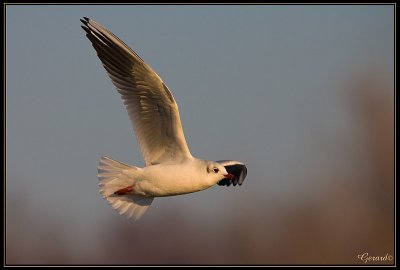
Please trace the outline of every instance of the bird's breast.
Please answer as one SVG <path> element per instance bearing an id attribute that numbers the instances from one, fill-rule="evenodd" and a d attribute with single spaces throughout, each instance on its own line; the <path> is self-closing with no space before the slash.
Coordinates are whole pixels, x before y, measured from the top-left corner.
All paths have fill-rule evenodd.
<path id="1" fill-rule="evenodd" d="M 159 197 L 164 196 L 171 196 L 195 192 L 205 189 L 211 186 L 206 180 L 206 177 L 192 168 L 180 164 L 178 165 L 165 165 L 159 164 L 146 167 L 144 169 L 141 177 L 136 186 L 144 193 L 150 196 L 155 196 Z"/>

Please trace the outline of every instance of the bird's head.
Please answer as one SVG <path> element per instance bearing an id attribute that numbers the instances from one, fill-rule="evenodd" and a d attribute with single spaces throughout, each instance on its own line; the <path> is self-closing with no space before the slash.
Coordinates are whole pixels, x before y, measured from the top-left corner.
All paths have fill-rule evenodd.
<path id="1" fill-rule="evenodd" d="M 236 179 L 236 176 L 227 172 L 224 166 L 222 166 L 222 165 L 212 161 L 208 161 L 210 162 L 207 162 L 207 170 L 208 178 L 212 179 L 212 182 L 215 184 L 219 182 L 220 180 L 228 178 L 229 179 Z"/>

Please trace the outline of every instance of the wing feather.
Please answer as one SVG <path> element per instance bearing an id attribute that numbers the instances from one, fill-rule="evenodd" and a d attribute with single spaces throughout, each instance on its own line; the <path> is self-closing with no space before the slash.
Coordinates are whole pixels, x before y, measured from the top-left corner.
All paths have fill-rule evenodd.
<path id="1" fill-rule="evenodd" d="M 226 178 L 223 179 L 218 182 L 218 185 L 222 186 L 227 185 L 225 186 L 230 186 L 232 183 L 235 187 L 237 184 L 242 185 L 243 182 L 247 175 L 247 168 L 245 164 L 241 162 L 230 160 L 221 160 L 219 161 L 215 161 L 218 163 L 225 167 L 225 168 L 227 172 L 236 176 L 236 179 L 232 179 Z"/>
<path id="2" fill-rule="evenodd" d="M 170 91 L 158 75 L 144 62 L 142 58 L 111 32 L 96 22 L 87 18 L 81 20 L 87 37 L 90 41 L 108 74 L 121 96 L 126 107 L 141 150 L 147 165 L 164 162 L 171 160 L 178 161 L 191 156 L 190 152 L 185 139 L 179 115 L 178 106 Z"/>

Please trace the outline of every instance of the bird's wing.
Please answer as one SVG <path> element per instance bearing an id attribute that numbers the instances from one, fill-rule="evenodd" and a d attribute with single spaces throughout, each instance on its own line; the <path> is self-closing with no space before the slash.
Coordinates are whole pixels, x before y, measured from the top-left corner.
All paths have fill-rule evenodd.
<path id="1" fill-rule="evenodd" d="M 112 33 L 101 25 L 90 19 L 85 17 L 81 21 L 87 37 L 91 42 L 108 74 L 118 91 L 121 95 L 128 112 L 133 127 L 141 150 L 147 165 L 165 162 L 166 161 L 178 161 L 191 156 L 190 152 L 185 139 L 181 123 L 177 104 L 168 88 L 157 74 L 131 49 L 122 41 Z"/>
<path id="2" fill-rule="evenodd" d="M 237 178 L 235 179 L 225 178 L 219 181 L 218 185 L 222 186 L 227 185 L 225 186 L 230 186 L 232 183 L 235 187 L 237 184 L 242 185 L 242 184 L 244 180 L 247 175 L 247 168 L 244 163 L 236 161 L 230 160 L 221 160 L 219 161 L 215 161 L 225 167 L 226 171 L 230 174 L 232 174 Z"/>

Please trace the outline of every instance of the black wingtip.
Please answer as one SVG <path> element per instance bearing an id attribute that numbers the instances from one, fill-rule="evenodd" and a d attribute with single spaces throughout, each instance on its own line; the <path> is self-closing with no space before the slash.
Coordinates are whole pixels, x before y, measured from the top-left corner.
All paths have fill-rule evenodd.
<path id="1" fill-rule="evenodd" d="M 87 33 L 91 32 L 90 31 L 89 28 L 83 25 L 81 25 L 81 28 Z"/>
<path id="2" fill-rule="evenodd" d="M 83 17 L 83 19 L 80 19 L 81 23 L 85 25 L 86 27 L 88 24 L 90 19 L 86 17 Z"/>
<path id="3" fill-rule="evenodd" d="M 247 175 L 247 166 L 242 163 L 234 161 L 225 160 L 221 161 L 216 161 L 225 167 L 226 171 L 230 174 L 234 175 L 236 177 L 235 179 L 225 178 L 219 181 L 217 185 L 224 186 L 231 186 L 229 185 L 237 186 L 237 185 L 241 186 L 243 182 Z"/>
<path id="4" fill-rule="evenodd" d="M 80 20 L 83 25 L 81 25 L 82 28 L 86 33 L 90 33 L 89 26 L 88 27 L 89 22 L 89 18 L 85 17 L 84 16 L 82 20 L 81 18 Z"/>

